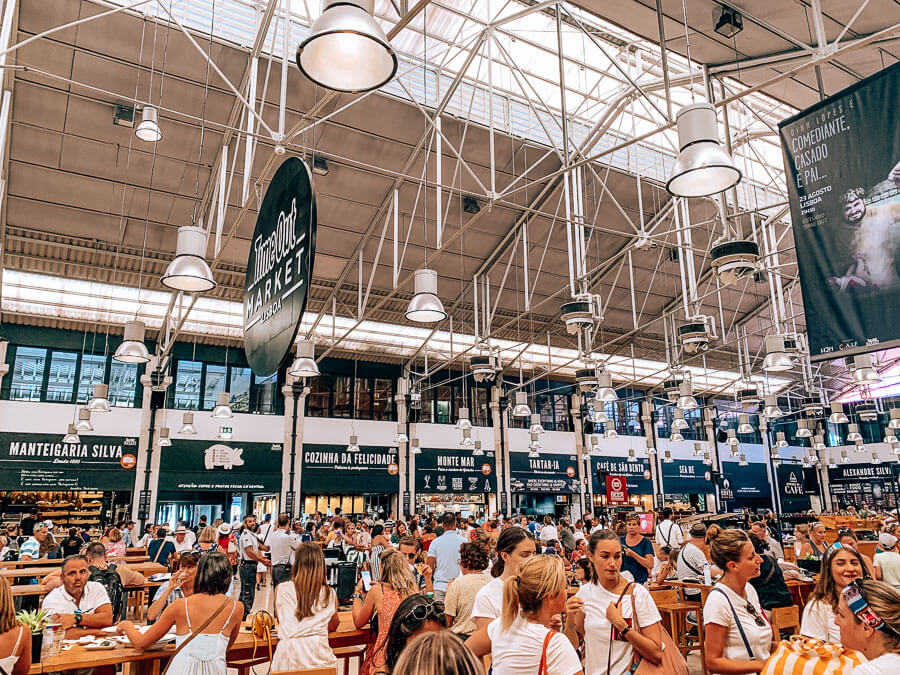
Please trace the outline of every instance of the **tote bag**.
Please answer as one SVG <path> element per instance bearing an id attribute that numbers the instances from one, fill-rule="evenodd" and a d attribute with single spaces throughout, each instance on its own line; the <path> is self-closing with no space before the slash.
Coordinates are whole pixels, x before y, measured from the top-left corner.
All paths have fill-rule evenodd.
<path id="1" fill-rule="evenodd" d="M 844 648 L 839 644 L 826 643 L 821 640 L 793 635 L 789 641 L 781 641 L 775 651 L 768 660 L 760 675 L 838 675 L 848 675 L 864 661 L 858 652 Z"/>

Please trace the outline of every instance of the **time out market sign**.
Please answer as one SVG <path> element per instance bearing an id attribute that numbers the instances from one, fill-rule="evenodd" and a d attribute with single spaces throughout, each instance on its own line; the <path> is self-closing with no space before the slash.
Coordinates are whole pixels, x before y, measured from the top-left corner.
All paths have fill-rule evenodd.
<path id="1" fill-rule="evenodd" d="M 0 436 L 0 490 L 132 490 L 134 486 L 136 458 L 138 444 L 136 437 L 80 436 L 79 443 L 69 444 L 62 443 L 59 435 L 2 432 Z"/>
<path id="2" fill-rule="evenodd" d="M 314 262 L 317 216 L 315 194 L 309 169 L 301 159 L 292 157 L 284 161 L 273 177 L 260 208 L 249 254 L 243 298 L 243 323 L 245 351 L 249 365 L 256 375 L 266 378 L 275 372 L 291 349 L 306 306 L 309 282 Z"/>

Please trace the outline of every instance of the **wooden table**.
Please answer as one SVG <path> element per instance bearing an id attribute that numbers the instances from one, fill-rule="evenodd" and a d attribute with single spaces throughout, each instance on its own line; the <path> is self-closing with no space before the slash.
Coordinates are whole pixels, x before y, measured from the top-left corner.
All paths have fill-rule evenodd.
<path id="1" fill-rule="evenodd" d="M 813 590 L 815 586 L 815 581 L 803 581 L 792 579 L 784 581 L 791 593 L 792 597 L 799 608 L 801 615 L 810 594 Z"/>
<path id="2" fill-rule="evenodd" d="M 30 567 L 27 569 L 0 569 L 0 577 L 12 578 L 23 577 L 43 577 L 61 570 L 61 566 L 42 566 L 38 567 Z M 143 562 L 133 563 L 129 562 L 124 564 L 131 570 L 142 573 L 146 576 L 159 573 L 164 573 L 168 571 L 167 567 L 158 563 L 148 562 Z"/>
<path id="3" fill-rule="evenodd" d="M 174 650 L 174 645 L 165 649 L 141 652 L 133 648 L 124 646 L 106 651 L 88 651 L 80 646 L 75 646 L 58 655 L 32 665 L 29 674 L 49 673 L 64 670 L 98 667 L 106 665 L 125 664 L 123 675 L 155 675 L 159 673 Z M 329 643 L 332 648 L 346 647 L 367 644 L 370 632 L 368 626 L 358 630 L 352 623 L 352 612 L 348 610 L 339 613 L 340 623 L 337 630 L 329 633 Z M 242 628 L 236 641 L 226 654 L 229 660 L 248 657 L 253 653 L 254 640 L 246 629 Z M 277 635 L 273 640 L 273 649 L 277 642 Z M 257 648 L 257 654 L 262 653 Z"/>
<path id="4" fill-rule="evenodd" d="M 44 584 L 19 584 L 11 586 L 13 596 L 33 596 L 31 595 L 43 596 L 48 592 Z M 158 587 L 168 582 L 166 581 L 156 581 L 146 580 L 144 584 L 124 586 L 125 592 L 145 590 Z"/>
<path id="5" fill-rule="evenodd" d="M 0 570 L 5 569 L 29 569 L 35 567 L 61 567 L 63 559 L 59 558 L 51 559 L 43 558 L 36 560 L 12 561 L 0 561 Z M 131 556 L 128 555 L 124 556 L 109 556 L 106 561 L 113 563 L 136 563 L 149 561 L 149 556 L 145 555 Z"/>
<path id="6" fill-rule="evenodd" d="M 684 657 L 691 651 L 699 648 L 702 673 L 707 673 L 705 665 L 705 641 L 702 608 L 700 603 L 683 601 L 678 603 L 657 603 L 657 608 L 663 618 L 664 624 Z M 697 645 L 688 645 L 686 637 L 688 629 L 687 615 L 695 611 L 697 619 Z M 680 639 L 684 634 L 685 640 Z"/>

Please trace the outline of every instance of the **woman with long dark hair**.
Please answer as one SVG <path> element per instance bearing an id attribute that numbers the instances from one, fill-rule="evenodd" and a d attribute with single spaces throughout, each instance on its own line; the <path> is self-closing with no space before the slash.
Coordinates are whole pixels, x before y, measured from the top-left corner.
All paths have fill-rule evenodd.
<path id="1" fill-rule="evenodd" d="M 392 672 L 396 664 L 409 641 L 420 634 L 446 630 L 446 622 L 443 603 L 418 593 L 410 596 L 403 600 L 398 607 L 391 622 L 386 643 L 386 660 L 387 672 Z"/>
<path id="2" fill-rule="evenodd" d="M 840 644 L 840 630 L 834 622 L 840 601 L 840 594 L 847 585 L 856 579 L 868 577 L 863 557 L 853 548 L 836 544 L 825 551 L 822 561 L 821 568 L 816 584 L 804 608 L 800 630 L 801 635 Z"/>
<path id="3" fill-rule="evenodd" d="M 496 550 L 497 557 L 491 569 L 493 580 L 478 591 L 472 608 L 472 619 L 477 629 L 485 627 L 502 613 L 504 584 L 506 580 L 515 577 L 521 564 L 535 553 L 535 542 L 533 537 L 526 529 L 518 527 L 510 527 L 502 531 L 497 541 Z"/>

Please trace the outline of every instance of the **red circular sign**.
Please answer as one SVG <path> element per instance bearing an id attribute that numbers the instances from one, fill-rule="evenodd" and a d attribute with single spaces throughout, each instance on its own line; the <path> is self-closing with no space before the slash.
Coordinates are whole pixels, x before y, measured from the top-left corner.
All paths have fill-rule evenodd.
<path id="1" fill-rule="evenodd" d="M 489 475 L 492 471 L 491 467 L 488 463 L 484 463 L 481 468 L 482 473 L 485 475 Z"/>
<path id="2" fill-rule="evenodd" d="M 399 466 L 395 463 L 392 462 L 387 466 L 387 470 L 390 475 L 397 475 L 399 472 Z"/>
<path id="3" fill-rule="evenodd" d="M 623 484 L 621 479 L 617 477 L 613 477 L 611 480 L 611 486 L 612 490 L 617 491 L 621 491 L 623 488 Z"/>
<path id="4" fill-rule="evenodd" d="M 128 469 L 133 469 L 136 464 L 136 457 L 131 454 L 124 454 L 120 460 L 120 464 L 123 468 Z"/>
<path id="5" fill-rule="evenodd" d="M 576 472 L 574 467 L 569 466 L 568 468 L 567 466 L 566 472 L 567 476 L 571 478 L 575 476 Z"/>

